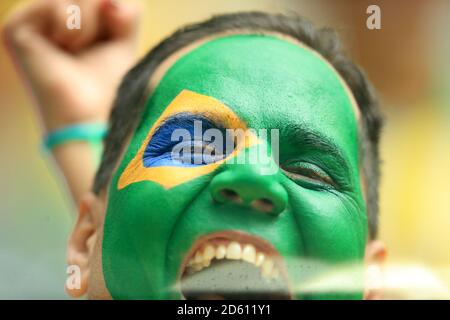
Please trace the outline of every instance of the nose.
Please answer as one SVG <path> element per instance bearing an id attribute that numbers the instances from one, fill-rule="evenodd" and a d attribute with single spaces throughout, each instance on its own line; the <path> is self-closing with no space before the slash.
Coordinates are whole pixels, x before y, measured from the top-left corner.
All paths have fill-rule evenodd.
<path id="1" fill-rule="evenodd" d="M 250 166 L 232 165 L 215 176 L 211 182 L 210 187 L 210 191 L 213 199 L 220 203 L 232 203 L 240 206 L 251 207 L 260 212 L 274 215 L 278 215 L 285 210 L 287 204 L 288 198 L 287 192 L 277 179 L 277 174 L 268 175 L 262 174 L 256 169 Z"/>

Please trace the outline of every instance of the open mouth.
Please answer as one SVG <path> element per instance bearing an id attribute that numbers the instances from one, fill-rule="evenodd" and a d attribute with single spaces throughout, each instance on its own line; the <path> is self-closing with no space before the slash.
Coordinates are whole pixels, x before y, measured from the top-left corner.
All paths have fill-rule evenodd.
<path id="1" fill-rule="evenodd" d="M 205 236 L 196 241 L 185 257 L 180 269 L 180 277 L 181 293 L 186 300 L 205 299 L 291 299 L 284 263 L 280 255 L 273 246 L 260 238 L 245 233 L 233 231 L 224 231 Z"/>

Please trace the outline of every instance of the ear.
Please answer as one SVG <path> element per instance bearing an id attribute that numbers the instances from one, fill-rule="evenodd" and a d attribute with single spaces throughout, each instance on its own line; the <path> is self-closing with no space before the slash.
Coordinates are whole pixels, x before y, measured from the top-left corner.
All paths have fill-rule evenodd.
<path id="1" fill-rule="evenodd" d="M 94 248 L 94 244 L 96 243 L 99 230 L 101 226 L 101 202 L 99 198 L 92 193 L 87 193 L 82 199 L 79 207 L 79 211 L 76 223 L 68 241 L 67 258 L 67 262 L 69 266 L 68 270 L 75 270 L 69 277 L 66 282 L 66 292 L 73 297 L 79 297 L 83 295 L 87 292 L 88 283 L 90 268 L 90 263 Z"/>
<path id="2" fill-rule="evenodd" d="M 364 299 L 369 300 L 377 300 L 382 298 L 382 290 L 383 272 L 383 268 L 386 257 L 386 248 L 383 242 L 377 240 L 373 240 L 368 242 L 366 246 L 365 257 L 365 286 Z"/>

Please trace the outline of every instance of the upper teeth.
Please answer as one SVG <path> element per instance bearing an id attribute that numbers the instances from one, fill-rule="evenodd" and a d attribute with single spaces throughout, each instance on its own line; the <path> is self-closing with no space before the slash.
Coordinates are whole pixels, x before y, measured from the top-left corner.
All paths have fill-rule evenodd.
<path id="1" fill-rule="evenodd" d="M 199 271 L 206 267 L 208 267 L 213 259 L 217 259 L 242 260 L 255 265 L 260 268 L 262 277 L 267 279 L 274 278 L 278 278 L 279 274 L 279 270 L 277 268 L 273 259 L 262 252 L 257 250 L 252 244 L 242 244 L 236 241 L 229 241 L 231 242 L 216 244 L 208 243 L 207 245 L 200 248 L 192 255 L 187 264 L 187 270 L 190 272 Z"/>

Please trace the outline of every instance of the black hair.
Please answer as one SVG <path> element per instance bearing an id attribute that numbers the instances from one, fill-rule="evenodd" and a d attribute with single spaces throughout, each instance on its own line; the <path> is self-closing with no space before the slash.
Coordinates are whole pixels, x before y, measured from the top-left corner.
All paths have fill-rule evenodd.
<path id="1" fill-rule="evenodd" d="M 149 81 L 155 70 L 167 57 L 195 41 L 221 33 L 277 33 L 291 37 L 311 48 L 323 56 L 337 71 L 345 81 L 355 97 L 361 114 L 360 127 L 360 158 L 364 178 L 366 182 L 366 202 L 370 237 L 375 239 L 378 228 L 378 206 L 380 171 L 379 142 L 382 125 L 382 117 L 379 110 L 375 92 L 361 69 L 345 56 L 335 31 L 329 28 L 316 29 L 308 20 L 296 15 L 271 14 L 259 12 L 245 12 L 214 16 L 208 20 L 183 27 L 161 42 L 139 61 L 124 77 L 118 91 L 109 119 L 109 130 L 104 142 L 104 149 L 100 166 L 96 174 L 93 189 L 94 193 L 99 194 L 101 190 L 106 189 L 130 135 L 134 132 L 141 120 L 144 110 L 145 102 L 148 97 Z"/>

